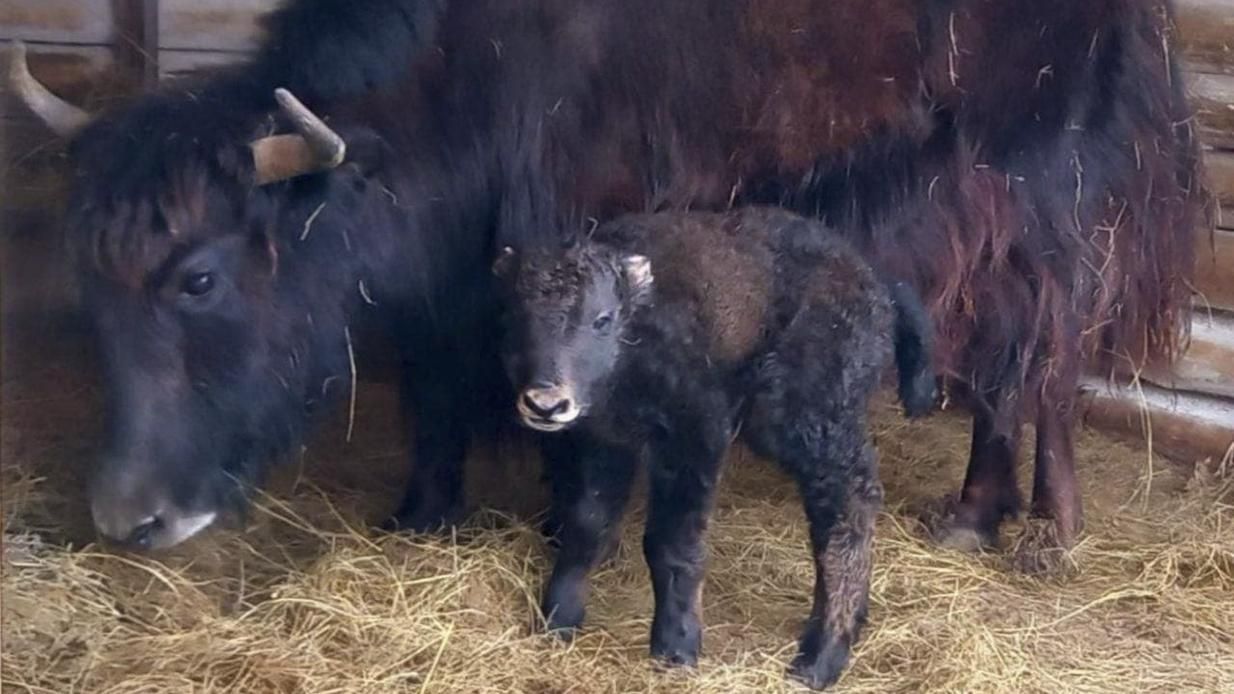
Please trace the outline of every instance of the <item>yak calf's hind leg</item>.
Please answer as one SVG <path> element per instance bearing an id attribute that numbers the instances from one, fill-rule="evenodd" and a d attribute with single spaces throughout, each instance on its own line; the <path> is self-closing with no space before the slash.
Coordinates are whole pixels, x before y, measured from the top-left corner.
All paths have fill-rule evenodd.
<path id="1" fill-rule="evenodd" d="M 554 494 L 571 494 L 567 500 L 555 499 L 553 504 L 558 514 L 559 551 L 541 603 L 548 631 L 568 638 L 583 622 L 590 573 L 603 557 L 619 529 L 621 516 L 627 504 L 632 483 L 637 471 L 637 457 L 617 448 L 581 441 L 578 445 L 577 468 L 571 485 L 554 485 Z"/>
<path id="2" fill-rule="evenodd" d="M 651 485 L 648 516 L 644 540 L 644 552 L 651 574 L 655 599 L 655 610 L 651 634 L 651 655 L 671 665 L 696 665 L 702 639 L 701 594 L 704 576 L 705 553 L 704 538 L 728 439 L 727 430 L 722 427 L 710 426 L 714 431 L 689 444 L 680 441 L 653 445 L 649 473 Z"/>
<path id="3" fill-rule="evenodd" d="M 813 609 L 799 644 L 799 651 L 792 665 L 791 673 L 813 688 L 825 688 L 838 680 L 848 662 L 851 650 L 859 637 L 867 617 L 875 521 L 883 499 L 883 490 L 877 476 L 873 449 L 860 442 L 854 458 L 847 462 L 852 475 L 844 487 L 836 488 L 844 480 L 813 476 L 807 469 L 799 472 L 799 484 L 810 526 L 810 536 L 816 564 L 816 579 Z"/>
<path id="4" fill-rule="evenodd" d="M 816 690 L 828 687 L 842 675 L 867 616 L 875 519 L 883 501 L 883 488 L 878 479 L 875 453 L 868 441 L 864 399 L 846 400 L 840 396 L 836 401 L 847 403 L 827 417 L 798 402 L 768 398 L 756 400 L 745 429 L 746 439 L 760 454 L 777 460 L 796 479 L 807 518 L 816 572 L 813 607 L 789 673 Z M 826 392 L 826 385 L 815 388 L 815 395 Z"/>
<path id="5" fill-rule="evenodd" d="M 998 546 L 1000 525 L 1005 518 L 1017 515 L 1021 506 L 1016 476 L 1016 465 L 1020 449 L 1021 426 L 1017 423 L 1009 433 L 998 432 L 990 415 L 980 412 L 973 415 L 973 429 L 969 463 L 960 497 L 943 517 L 935 531 L 936 540 L 943 546 L 970 552 Z"/>

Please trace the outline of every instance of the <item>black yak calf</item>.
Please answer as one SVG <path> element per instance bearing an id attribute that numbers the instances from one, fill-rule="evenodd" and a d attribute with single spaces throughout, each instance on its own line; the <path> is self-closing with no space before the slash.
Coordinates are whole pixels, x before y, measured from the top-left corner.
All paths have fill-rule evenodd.
<path id="1" fill-rule="evenodd" d="M 588 574 L 613 540 L 641 457 L 648 456 L 650 499 L 644 546 L 655 593 L 651 654 L 674 664 L 695 664 L 701 642 L 700 599 L 704 558 L 703 538 L 724 454 L 738 431 L 754 451 L 777 461 L 797 479 L 808 519 L 817 572 L 814 607 L 793 666 L 794 674 L 816 688 L 834 683 L 844 667 L 866 613 L 873 525 L 883 495 L 867 430 L 866 406 L 894 349 L 900 376 L 900 396 L 910 416 L 925 412 L 933 403 L 935 388 L 928 346 L 931 331 L 919 300 L 906 286 L 886 287 L 852 247 L 814 222 L 774 208 L 748 208 L 727 213 L 664 213 L 621 217 L 565 249 L 504 251 L 494 266 L 508 297 L 505 359 L 519 393 L 516 410 L 527 427 L 546 432 L 564 431 L 578 453 L 572 481 L 554 481 L 554 507 L 561 525 L 559 554 L 542 603 L 550 630 L 568 633 L 582 624 Z"/>

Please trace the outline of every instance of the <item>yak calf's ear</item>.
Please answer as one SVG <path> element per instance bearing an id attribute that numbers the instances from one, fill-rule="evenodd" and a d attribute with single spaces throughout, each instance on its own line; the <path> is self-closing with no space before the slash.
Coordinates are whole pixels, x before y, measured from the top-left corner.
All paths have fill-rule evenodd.
<path id="1" fill-rule="evenodd" d="M 653 277 L 650 260 L 646 256 L 640 255 L 629 255 L 622 258 L 621 263 L 623 272 L 626 282 L 634 296 L 640 296 L 644 294 L 652 287 Z"/>
<path id="2" fill-rule="evenodd" d="M 517 260 L 517 253 L 510 245 L 502 248 L 492 266 L 492 271 L 495 276 L 505 278 L 509 276 L 516 266 Z"/>

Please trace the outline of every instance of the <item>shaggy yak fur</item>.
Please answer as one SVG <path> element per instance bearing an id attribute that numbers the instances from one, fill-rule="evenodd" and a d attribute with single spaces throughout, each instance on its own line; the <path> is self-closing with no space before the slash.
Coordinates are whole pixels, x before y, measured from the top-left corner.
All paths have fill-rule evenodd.
<path id="1" fill-rule="evenodd" d="M 1086 361 L 1096 368 L 1172 355 L 1184 336 L 1194 229 L 1205 207 L 1191 122 L 1171 51 L 1172 7 L 1161 0 L 990 2 L 983 0 L 680 0 L 476 0 L 472 2 L 295 0 L 270 21 L 269 39 L 253 61 L 187 86 L 170 86 L 102 117 L 77 136 L 72 155 L 77 171 L 68 225 L 108 363 L 109 443 L 93 498 L 112 535 L 124 535 L 140 518 L 127 517 L 151 494 L 165 499 L 163 511 L 202 517 L 302 437 L 306 404 L 348 391 L 348 327 L 368 316 L 390 325 L 408 360 L 407 403 L 415 418 L 414 469 L 398 523 L 421 530 L 452 520 L 461 505 L 463 451 L 470 422 L 504 393 L 484 374 L 494 303 L 487 270 L 494 249 L 556 243 L 620 213 L 770 203 L 820 218 L 864 253 L 883 276 L 903 280 L 921 292 L 936 327 L 936 362 L 953 400 L 972 407 L 974 428 L 968 476 L 940 536 L 964 546 L 996 542 L 1001 521 L 1021 508 L 1014 466 L 1025 421 L 1038 427 L 1032 510 L 1053 520 L 1055 545 L 1067 546 L 1082 526 L 1071 451 L 1076 381 Z M 287 125 L 271 115 L 274 87 L 288 86 L 348 140 L 349 163 L 332 171 L 256 187 L 248 140 Z M 206 299 L 191 298 L 188 275 L 219 272 Z"/>
<path id="2" fill-rule="evenodd" d="M 542 605 L 551 630 L 574 630 L 582 624 L 587 575 L 616 536 L 634 476 L 645 454 L 651 483 L 644 549 L 655 593 L 651 653 L 674 664 L 696 664 L 701 644 L 700 596 L 704 570 L 704 536 L 726 448 L 738 433 L 757 452 L 775 460 L 796 478 L 805 507 L 816 568 L 814 606 L 792 671 L 811 686 L 824 687 L 838 679 L 866 615 L 874 522 L 883 494 L 867 429 L 867 407 L 894 349 L 905 407 L 910 414 L 923 414 L 935 401 L 935 383 L 928 352 L 931 328 L 916 294 L 900 284 L 896 301 L 853 247 L 815 223 L 779 209 L 750 207 L 727 213 L 690 212 L 631 215 L 601 226 L 591 238 L 564 250 L 500 256 L 495 267 L 509 295 L 505 355 L 512 380 L 520 389 L 517 411 L 529 428 L 570 436 L 577 456 L 572 487 L 556 486 L 561 545 Z"/>

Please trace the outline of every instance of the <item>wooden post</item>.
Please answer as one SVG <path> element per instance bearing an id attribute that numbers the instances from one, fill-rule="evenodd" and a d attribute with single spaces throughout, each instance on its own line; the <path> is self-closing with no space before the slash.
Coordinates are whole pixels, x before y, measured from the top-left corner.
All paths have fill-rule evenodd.
<path id="1" fill-rule="evenodd" d="M 113 0 L 116 23 L 115 47 L 117 52 L 117 61 L 121 68 L 134 77 L 136 82 L 146 91 L 155 88 L 159 81 L 159 0 Z"/>

